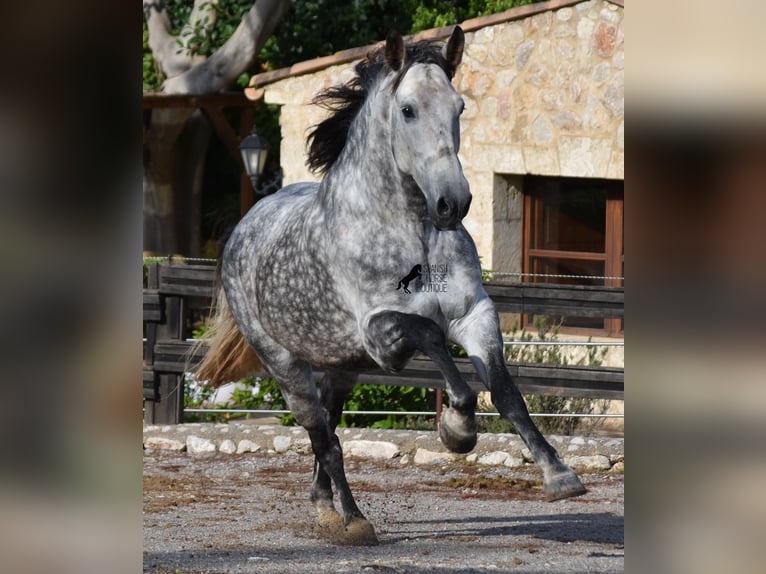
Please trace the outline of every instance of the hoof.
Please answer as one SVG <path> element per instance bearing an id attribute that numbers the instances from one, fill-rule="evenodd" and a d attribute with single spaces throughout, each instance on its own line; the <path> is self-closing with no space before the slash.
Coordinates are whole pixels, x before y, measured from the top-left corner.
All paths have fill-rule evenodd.
<path id="1" fill-rule="evenodd" d="M 473 449 L 477 441 L 477 426 L 475 414 L 468 415 L 464 415 L 451 408 L 446 408 L 442 414 L 441 421 L 439 427 L 439 433 L 442 443 L 451 451 L 457 453 L 468 453 Z"/>
<path id="2" fill-rule="evenodd" d="M 558 473 L 550 477 L 544 478 L 544 491 L 549 501 L 553 501 L 585 494 L 587 490 L 573 471 L 567 470 L 568 471 Z"/>
<path id="3" fill-rule="evenodd" d="M 345 528 L 344 535 L 339 541 L 340 544 L 355 546 L 368 546 L 377 545 L 379 541 L 372 525 L 367 520 L 360 518 L 354 518 Z"/>
<path id="4" fill-rule="evenodd" d="M 358 546 L 366 546 L 377 545 L 379 542 L 373 527 L 366 519 L 360 518 L 353 518 L 348 525 L 345 525 L 342 516 L 334 510 L 324 509 L 319 512 L 319 534 L 333 543 L 341 545 Z"/>
<path id="5" fill-rule="evenodd" d="M 343 523 L 343 519 L 337 511 L 330 509 L 323 509 L 318 511 L 318 520 L 320 528 L 328 532 L 341 532 L 345 527 Z"/>

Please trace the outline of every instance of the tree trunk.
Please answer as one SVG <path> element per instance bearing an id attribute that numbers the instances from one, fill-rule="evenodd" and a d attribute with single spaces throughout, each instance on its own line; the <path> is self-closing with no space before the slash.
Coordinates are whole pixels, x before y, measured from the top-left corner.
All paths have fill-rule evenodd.
<path id="1" fill-rule="evenodd" d="M 177 203 L 174 187 L 175 163 L 177 155 L 174 151 L 179 136 L 192 112 L 186 109 L 154 109 L 144 132 L 144 156 L 143 175 L 144 209 L 144 252 L 161 255 L 182 253 L 177 227 L 176 214 Z"/>
<path id="2" fill-rule="evenodd" d="M 174 180 L 176 189 L 178 234 L 182 253 L 190 257 L 200 257 L 202 243 L 201 228 L 203 182 L 205 163 L 212 134 L 212 129 L 208 120 L 200 111 L 195 111 L 180 134 L 174 154 L 176 158 L 175 168 L 176 172 Z"/>
<path id="3" fill-rule="evenodd" d="M 201 247 L 201 228 L 202 178 L 211 129 L 206 119 L 197 112 L 191 120 L 192 110 L 176 109 L 153 109 L 144 132 L 144 251 L 164 255 L 171 254 L 198 255 Z M 210 29 L 215 19 L 214 0 L 196 0 L 188 23 L 178 36 L 172 35 L 169 15 L 160 2 L 144 0 L 143 5 L 149 33 L 148 41 L 153 55 L 167 77 L 162 92 L 180 94 L 206 94 L 218 92 L 229 87 L 237 77 L 251 66 L 262 46 L 288 11 L 290 0 L 256 0 L 228 41 L 208 58 L 179 51 L 177 41 L 189 34 L 195 22 L 203 24 L 203 29 Z"/>

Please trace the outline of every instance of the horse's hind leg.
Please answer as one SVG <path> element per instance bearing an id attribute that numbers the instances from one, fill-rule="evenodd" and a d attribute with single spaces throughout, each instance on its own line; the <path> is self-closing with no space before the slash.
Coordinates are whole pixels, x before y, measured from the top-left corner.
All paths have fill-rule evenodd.
<path id="1" fill-rule="evenodd" d="M 356 382 L 358 375 L 332 371 L 326 371 L 323 377 L 320 388 L 320 398 L 330 430 L 333 434 L 341 418 L 343 403 Z M 319 456 L 315 456 L 314 469 L 314 475 L 311 493 L 311 500 L 319 514 L 320 526 L 330 526 L 339 521 L 342 525 L 342 518 L 338 515 L 333 502 L 332 481 L 330 476 L 325 468 L 320 462 Z"/>
<path id="2" fill-rule="evenodd" d="M 329 535 L 337 542 L 345 544 L 364 545 L 376 544 L 378 542 L 373 528 L 360 511 L 354 499 L 345 475 L 341 445 L 325 413 L 312 377 L 310 366 L 301 361 L 296 361 L 287 372 L 278 372 L 272 368 L 272 373 L 279 383 L 280 389 L 298 423 L 307 430 L 315 457 L 315 482 L 312 487 L 311 498 L 318 512 L 323 532 Z M 330 481 L 335 484 L 341 506 L 342 520 L 338 517 L 333 504 Z"/>
<path id="3" fill-rule="evenodd" d="M 530 450 L 535 461 L 542 469 L 544 476 L 544 490 L 550 501 L 584 494 L 586 490 L 575 473 L 567 466 L 561 462 L 555 450 L 545 439 L 530 417 L 522 396 L 512 379 L 507 369 L 504 357 L 502 339 L 497 316 L 494 306 L 489 298 L 485 298 L 477 304 L 471 312 L 452 326 L 450 332 L 451 339 L 460 344 L 469 355 L 481 379 L 490 390 L 492 401 L 501 415 L 512 423 Z"/>
<path id="4" fill-rule="evenodd" d="M 324 410 L 313 378 L 311 366 L 307 362 L 300 360 L 267 334 L 253 311 L 251 298 L 242 284 L 235 260 L 233 269 L 228 269 L 225 256 L 222 277 L 228 302 L 242 334 L 255 351 L 269 372 L 277 381 L 288 406 L 299 424 L 307 430 L 316 459 L 326 475 L 335 485 L 341 503 L 343 520 L 339 529 L 334 532 L 338 542 L 352 544 L 376 544 L 377 540 L 374 530 L 356 505 L 345 475 L 341 446 Z M 324 481 L 317 492 L 312 488 L 312 499 L 315 492 L 326 494 L 327 479 L 320 478 Z M 327 498 L 325 494 L 320 504 L 327 508 Z M 331 496 L 328 503 L 332 507 Z"/>

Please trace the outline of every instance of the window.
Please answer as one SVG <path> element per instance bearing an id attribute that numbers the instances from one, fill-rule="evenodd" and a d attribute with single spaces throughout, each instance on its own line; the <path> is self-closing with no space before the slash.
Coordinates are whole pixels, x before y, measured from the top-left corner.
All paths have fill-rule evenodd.
<path id="1" fill-rule="evenodd" d="M 527 281 L 564 284 L 622 286 L 622 280 L 624 269 L 623 230 L 624 181 L 597 179 L 526 176 L 524 180 L 524 237 L 523 270 Z M 611 335 L 619 334 L 624 328 L 623 320 L 575 317 L 558 317 L 566 328 L 596 330 Z M 523 317 L 523 323 L 531 323 L 531 317 Z"/>

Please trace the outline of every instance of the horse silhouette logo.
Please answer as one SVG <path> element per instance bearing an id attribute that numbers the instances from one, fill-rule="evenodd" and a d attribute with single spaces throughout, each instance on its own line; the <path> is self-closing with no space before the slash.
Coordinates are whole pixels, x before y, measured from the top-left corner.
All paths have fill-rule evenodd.
<path id="1" fill-rule="evenodd" d="M 407 275 L 400 280 L 396 289 L 397 291 L 402 287 L 404 292 L 409 294 L 411 292 L 408 288 L 410 282 L 416 279 L 421 276 L 421 272 L 422 268 L 421 264 L 416 264 Z"/>

